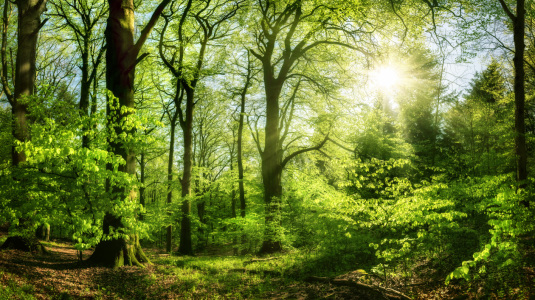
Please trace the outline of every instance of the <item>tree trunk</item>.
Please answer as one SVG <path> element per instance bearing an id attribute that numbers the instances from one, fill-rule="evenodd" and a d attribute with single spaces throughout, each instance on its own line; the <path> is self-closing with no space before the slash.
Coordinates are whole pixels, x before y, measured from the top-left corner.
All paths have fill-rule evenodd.
<path id="1" fill-rule="evenodd" d="M 50 237 L 50 225 L 46 223 L 40 224 L 36 231 L 36 236 L 37 238 L 48 242 Z"/>
<path id="2" fill-rule="evenodd" d="M 146 164 L 145 159 L 146 155 L 144 151 L 141 153 L 140 164 L 140 185 L 139 192 L 140 204 L 144 209 L 146 205 L 146 199 L 145 192 L 146 194 L 145 181 L 146 181 L 145 170 Z M 140 214 L 139 216 L 139 220 L 143 220 L 144 218 L 144 214 Z"/>
<path id="3" fill-rule="evenodd" d="M 244 184 L 243 151 L 243 132 L 245 113 L 245 103 L 246 99 L 247 91 L 251 83 L 252 73 L 252 68 L 250 58 L 248 53 L 248 71 L 244 88 L 241 94 L 240 105 L 240 112 L 238 128 L 237 147 L 237 158 L 238 172 L 239 194 L 239 201 L 240 205 L 241 217 L 244 218 L 246 214 L 246 204 L 245 197 Z"/>
<path id="4" fill-rule="evenodd" d="M 82 69 L 81 67 L 82 75 L 81 82 L 79 108 L 81 117 L 85 117 L 89 116 L 89 94 L 91 83 L 89 80 L 89 40 L 84 37 L 84 49 L 82 49 Z M 84 125 L 82 139 L 82 148 L 89 148 L 89 137 L 87 134 L 88 128 Z M 86 124 L 84 121 L 83 124 Z"/>
<path id="5" fill-rule="evenodd" d="M 280 218 L 280 207 L 282 192 L 281 180 L 282 170 L 282 156 L 280 144 L 279 129 L 279 96 L 283 85 L 265 75 L 264 78 L 265 82 L 266 96 L 266 114 L 265 137 L 265 147 L 262 156 L 262 174 L 264 190 L 265 214 L 265 225 L 264 240 L 261 248 L 259 254 L 268 254 L 282 251 L 282 247 L 278 230 L 280 226 L 279 220 Z"/>
<path id="6" fill-rule="evenodd" d="M 191 188 L 192 158 L 193 116 L 195 103 L 194 102 L 194 89 L 189 87 L 184 87 L 186 90 L 186 104 L 185 119 L 181 126 L 183 132 L 184 144 L 183 165 L 184 163 L 183 176 L 181 180 L 182 193 L 181 194 L 183 200 L 181 212 L 182 212 L 181 227 L 180 242 L 178 252 L 182 255 L 194 255 L 192 244 L 191 211 L 191 201 L 189 197 L 191 196 Z"/>
<path id="7" fill-rule="evenodd" d="M 236 210 L 236 192 L 234 183 L 232 180 L 231 197 L 231 212 L 232 218 L 236 218 L 237 215 Z M 233 164 L 233 150 L 230 155 L 230 171 L 232 175 L 234 169 Z"/>
<path id="8" fill-rule="evenodd" d="M 110 103 L 108 99 L 107 112 L 109 118 L 116 120 L 108 122 L 108 130 L 119 136 L 125 133 L 129 136 L 134 135 L 134 129 L 123 129 L 121 124 L 132 112 L 123 113 L 121 107 L 131 108 L 135 107 L 133 86 L 136 66 L 140 49 L 169 0 L 163 0 L 157 8 L 146 27 L 142 30 L 138 41 L 134 45 L 134 5 L 133 0 L 108 0 L 109 12 L 105 34 L 107 47 L 106 56 L 106 86 L 118 100 L 119 107 Z M 141 248 L 137 234 L 100 240 L 89 262 L 115 268 L 125 265 L 140 265 L 144 262 L 150 262 Z M 128 147 L 114 138 L 109 144 L 111 150 L 114 154 L 122 156 L 126 163 L 118 167 L 119 171 L 135 175 L 136 161 L 134 149 Z M 114 215 L 110 212 L 106 212 L 103 223 L 103 232 L 105 236 L 109 235 L 112 227 L 116 233 L 123 231 L 125 227 L 120 217 Z M 109 192 L 119 195 L 120 199 L 125 199 L 134 194 L 117 186 L 111 186 Z"/>
<path id="9" fill-rule="evenodd" d="M 170 121 L 171 121 L 171 127 L 169 149 L 167 177 L 168 182 L 167 191 L 167 201 L 168 207 L 172 203 L 172 199 L 173 189 L 172 185 L 173 177 L 174 152 L 176 126 L 178 115 L 178 111 L 176 110 L 173 116 Z M 170 253 L 172 250 L 172 226 L 171 224 L 166 227 L 166 252 Z"/>
<path id="10" fill-rule="evenodd" d="M 34 90 L 36 74 L 36 53 L 38 37 L 39 32 L 44 23 L 41 23 L 40 17 L 45 9 L 47 0 L 18 0 L 16 3 L 18 7 L 18 40 L 15 73 L 15 84 L 12 107 L 12 111 L 14 120 L 13 133 L 14 139 L 23 142 L 29 140 L 29 121 L 27 117 L 29 97 L 34 94 Z M 15 146 L 12 146 L 12 163 L 15 167 L 26 160 L 25 153 L 16 151 Z"/>
<path id="11" fill-rule="evenodd" d="M 527 152 L 525 132 L 525 85 L 524 81 L 525 77 L 524 62 L 524 55 L 525 43 L 524 39 L 525 27 L 525 0 L 517 0 L 517 14 L 516 18 L 513 22 L 514 39 L 515 49 L 515 55 L 513 60 L 515 72 L 514 86 L 515 98 L 515 150 L 517 158 L 517 180 L 520 184 L 520 188 L 525 188 L 527 185 Z M 529 202 L 525 202 L 526 206 L 530 203 Z"/>
<path id="12" fill-rule="evenodd" d="M 141 266 L 141 263 L 150 263 L 150 261 L 141 248 L 137 235 L 130 235 L 129 237 L 117 238 L 109 240 L 101 240 L 96 247 L 94 252 L 88 261 L 97 265 L 101 265 L 115 268 L 127 265 L 136 265 Z M 107 212 L 103 222 L 104 234 L 107 235 L 110 233 L 110 227 L 117 228 L 124 228 L 121 219 Z"/>
<path id="13" fill-rule="evenodd" d="M 525 132 L 525 79 L 524 60 L 525 40 L 525 16 L 526 12 L 525 7 L 525 0 L 516 0 L 516 17 L 503 0 L 499 0 L 503 9 L 512 22 L 513 30 L 515 53 L 513 61 L 515 72 L 514 84 L 515 102 L 515 149 L 517 170 L 517 174 L 516 178 L 518 183 L 518 189 L 524 189 L 527 185 L 527 152 Z M 529 201 L 522 200 L 521 204 L 529 208 Z"/>

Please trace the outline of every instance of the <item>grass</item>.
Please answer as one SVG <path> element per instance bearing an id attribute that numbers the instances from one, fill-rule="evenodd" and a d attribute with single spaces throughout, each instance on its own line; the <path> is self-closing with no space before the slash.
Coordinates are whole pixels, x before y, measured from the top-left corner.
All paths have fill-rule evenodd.
<path id="1" fill-rule="evenodd" d="M 154 273 L 157 278 L 165 276 L 175 278 L 177 283 L 173 285 L 174 293 L 179 294 L 186 298 L 197 298 L 209 295 L 210 299 L 225 298 L 246 299 L 258 297 L 277 288 L 273 283 L 270 276 L 266 276 L 261 272 L 255 271 L 254 268 L 247 268 L 243 265 L 251 258 L 245 257 L 166 257 L 154 260 L 154 262 L 157 266 Z M 266 270 L 273 268 L 264 266 Z"/>
<path id="2" fill-rule="evenodd" d="M 15 299 L 26 299 L 30 300 L 33 299 L 37 299 L 33 296 L 34 292 L 34 286 L 15 276 L 6 272 L 0 271 L 0 279 L 1 277 L 0 286 L 0 300 Z"/>
<path id="3" fill-rule="evenodd" d="M 226 298 L 242 299 L 259 298 L 267 298 L 288 286 L 295 286 L 301 284 L 306 277 L 313 275 L 318 276 L 335 276 L 336 265 L 334 257 L 327 257 L 309 253 L 297 252 L 289 252 L 272 258 L 268 260 L 257 260 L 250 256 L 229 256 L 225 257 L 215 256 L 186 257 L 168 256 L 160 257 L 153 260 L 156 266 L 154 273 L 156 277 L 156 282 L 160 282 L 166 278 L 172 278 L 176 281 L 172 286 L 173 292 L 187 298 L 200 298 L 209 294 L 209 299 Z M 345 267 L 353 270 L 357 267 L 350 264 Z"/>
<path id="4" fill-rule="evenodd" d="M 145 268 L 125 267 L 116 269 L 79 267 L 76 263 L 76 252 L 70 245 L 58 242 L 48 242 L 44 245 L 53 253 L 49 255 L 35 255 L 12 251 L 0 252 L 0 299 L 77 299 L 81 298 L 100 299 L 267 299 L 276 298 L 283 299 L 354 298 L 358 291 L 349 287 L 334 286 L 322 283 L 310 283 L 305 280 L 308 276 L 319 276 L 332 277 L 360 269 L 364 269 L 363 274 L 370 270 L 355 260 L 358 256 L 347 257 L 339 255 L 292 251 L 269 258 L 258 258 L 250 256 L 172 256 L 146 250 L 154 264 Z"/>

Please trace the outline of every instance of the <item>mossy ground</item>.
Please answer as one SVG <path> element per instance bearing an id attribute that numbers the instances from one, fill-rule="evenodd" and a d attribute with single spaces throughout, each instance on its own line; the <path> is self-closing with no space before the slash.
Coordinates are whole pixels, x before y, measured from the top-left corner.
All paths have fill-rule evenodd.
<path id="1" fill-rule="evenodd" d="M 88 267 L 77 260 L 77 254 L 71 244 L 56 241 L 44 243 L 51 254 L 45 255 L 26 253 L 16 250 L 0 251 L 0 300 L 5 299 L 325 299 L 371 299 L 367 296 L 350 287 L 333 285 L 326 283 L 311 283 L 304 280 L 309 276 L 324 276 L 348 279 L 370 284 L 381 284 L 380 280 L 356 266 L 346 266 L 346 272 L 339 271 L 325 258 L 312 253 L 294 252 L 285 253 L 273 258 L 259 258 L 252 256 L 218 256 L 218 255 L 187 257 L 176 256 L 163 253 L 156 249 L 145 249 L 153 263 L 144 268 L 132 267 L 122 267 L 115 270 L 101 267 Z M 445 288 L 439 284 L 433 288 L 422 286 L 418 290 L 392 286 L 417 299 L 449 299 L 460 292 L 453 287 Z M 84 258 L 90 256 L 90 251 L 85 251 Z"/>

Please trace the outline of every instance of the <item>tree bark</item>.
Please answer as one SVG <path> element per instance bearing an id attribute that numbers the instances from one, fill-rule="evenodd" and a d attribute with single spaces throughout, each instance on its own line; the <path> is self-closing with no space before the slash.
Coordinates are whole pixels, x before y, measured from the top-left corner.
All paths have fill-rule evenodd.
<path id="1" fill-rule="evenodd" d="M 81 69 L 82 73 L 80 93 L 80 97 L 79 106 L 80 114 L 83 118 L 89 116 L 89 94 L 91 83 L 89 80 L 89 41 L 86 39 L 84 39 L 84 49 L 82 49 L 82 67 Z M 89 128 L 84 128 L 83 132 L 82 141 L 82 148 L 89 148 L 89 137 L 86 133 Z"/>
<path id="2" fill-rule="evenodd" d="M 515 54 L 513 61 L 515 70 L 514 88 L 515 94 L 515 150 L 517 158 L 517 180 L 519 183 L 521 188 L 525 188 L 527 185 L 527 181 L 526 183 L 528 173 L 527 166 L 527 152 L 525 130 L 525 84 L 524 55 L 525 43 L 524 39 L 525 33 L 525 0 L 517 0 L 517 14 L 516 19 L 513 23 Z"/>
<path id="3" fill-rule="evenodd" d="M 106 60 L 106 87 L 118 100 L 120 106 L 112 105 L 108 99 L 107 111 L 108 117 L 116 120 L 108 122 L 108 129 L 118 136 L 124 133 L 129 136 L 134 134 L 134 129 L 125 129 L 120 125 L 132 112 L 124 113 L 120 107 L 135 108 L 133 84 L 136 66 L 140 49 L 169 0 L 162 1 L 146 26 L 142 31 L 138 41 L 134 44 L 134 5 L 133 0 L 108 0 L 109 8 L 109 15 L 105 34 L 107 43 Z M 111 238 L 100 241 L 89 261 L 93 263 L 115 268 L 125 265 L 140 265 L 144 262 L 150 263 L 140 246 L 137 234 Z M 125 160 L 125 165 L 119 166 L 119 171 L 135 175 L 136 163 L 134 148 L 129 148 L 115 138 L 109 144 L 111 151 Z M 125 227 L 121 218 L 108 211 L 104 216 L 103 227 L 104 236 L 109 236 L 112 228 L 117 232 L 124 233 Z M 119 195 L 120 199 L 125 199 L 134 194 L 112 185 L 108 191 Z"/>
<path id="4" fill-rule="evenodd" d="M 147 206 L 146 205 L 146 195 L 145 197 L 146 190 L 145 186 L 146 178 L 145 171 L 146 165 L 146 161 L 145 159 L 146 155 L 144 151 L 143 151 L 140 156 L 140 185 L 139 191 L 140 205 L 143 207 Z M 143 220 L 144 218 L 143 214 L 140 214 L 139 217 L 140 220 Z"/>
<path id="5" fill-rule="evenodd" d="M 183 85 L 186 95 L 186 101 L 185 118 L 181 125 L 183 133 L 184 144 L 183 165 L 184 163 L 183 174 L 181 181 L 182 192 L 181 194 L 183 201 L 181 210 L 182 214 L 181 223 L 181 230 L 179 247 L 178 252 L 182 255 L 194 255 L 192 244 L 191 211 L 191 202 L 190 198 L 191 194 L 192 157 L 193 133 L 193 119 L 195 103 L 194 102 L 194 87 L 185 86 Z"/>
<path id="6" fill-rule="evenodd" d="M 232 182 L 231 199 L 231 212 L 232 218 L 236 218 L 237 217 L 236 208 L 236 192 L 234 182 Z M 234 169 L 233 162 L 234 164 L 233 157 L 233 150 L 230 154 L 230 171 L 232 175 Z M 233 144 L 235 140 L 233 138 Z"/>
<path id="7" fill-rule="evenodd" d="M 175 134 L 177 122 L 178 115 L 178 111 L 175 110 L 173 116 L 170 120 L 171 124 L 170 125 L 171 127 L 169 149 L 167 177 L 168 182 L 167 191 L 167 203 L 169 206 L 172 202 L 173 189 L 172 185 L 173 177 L 174 152 L 175 140 Z M 172 225 L 168 225 L 166 229 L 166 252 L 172 252 Z"/>
<path id="8" fill-rule="evenodd" d="M 257 147 L 261 153 L 262 171 L 262 176 L 264 188 L 265 215 L 265 225 L 264 240 L 259 254 L 268 254 L 278 252 L 282 250 L 281 240 L 279 235 L 282 188 L 281 184 L 282 172 L 287 162 L 296 156 L 309 151 L 320 149 L 326 141 L 327 137 L 319 145 L 298 150 L 288 155 L 283 159 L 284 152 L 283 145 L 292 117 L 292 112 L 290 112 L 286 121 L 281 122 L 280 97 L 283 87 L 290 75 L 295 64 L 311 49 L 323 44 L 329 44 L 344 45 L 353 49 L 349 45 L 330 40 L 314 41 L 309 40 L 313 33 L 304 34 L 305 38 L 299 41 L 294 35 L 300 23 L 305 23 L 304 19 L 311 17 L 314 13 L 303 18 L 302 1 L 289 1 L 282 10 L 278 11 L 273 0 L 260 1 L 260 10 L 262 14 L 262 19 L 260 23 L 262 40 L 258 41 L 258 49 L 250 51 L 262 64 L 266 100 L 265 139 L 264 150 L 261 150 L 260 143 L 256 139 Z M 281 55 L 275 54 L 278 46 L 282 47 Z M 295 88 L 293 98 L 299 87 L 299 82 Z M 287 111 L 282 111 L 284 118 Z M 313 11 L 322 7 L 318 5 Z"/>
<path id="9" fill-rule="evenodd" d="M 516 0 L 516 17 L 507 5 L 504 0 L 499 0 L 504 11 L 511 20 L 513 27 L 514 46 L 515 54 L 513 59 L 513 63 L 515 72 L 514 84 L 515 102 L 515 148 L 517 171 L 516 177 L 519 189 L 524 189 L 527 185 L 527 177 L 528 173 L 527 166 L 527 155 L 525 121 L 525 72 L 524 68 L 525 34 L 525 0 Z M 522 200 L 521 204 L 529 208 L 529 201 Z"/>
<path id="10" fill-rule="evenodd" d="M 265 216 L 265 225 L 264 240 L 260 252 L 262 254 L 268 254 L 282 251 L 282 245 L 277 230 L 279 226 L 279 215 L 282 192 L 281 180 L 282 174 L 282 151 L 280 143 L 279 116 L 279 99 L 282 88 L 282 84 L 273 79 L 273 74 L 264 68 L 264 77 L 266 97 L 266 114 L 265 137 L 265 147 L 262 156 L 262 176 L 264 188 Z"/>
<path id="11" fill-rule="evenodd" d="M 244 178 L 243 155 L 243 132 L 245 113 L 245 106 L 247 91 L 251 84 L 253 75 L 252 74 L 252 65 L 250 55 L 248 51 L 248 66 L 247 70 L 246 81 L 243 89 L 240 96 L 240 112 L 238 128 L 237 147 L 237 158 L 238 172 L 239 194 L 240 212 L 243 219 L 246 215 L 246 205 L 244 185 Z"/>
<path id="12" fill-rule="evenodd" d="M 29 140 L 29 121 L 27 117 L 29 97 L 34 94 L 34 90 L 36 75 L 36 51 L 39 31 L 44 24 L 40 19 L 41 14 L 44 12 L 47 0 L 17 0 L 16 4 L 18 8 L 18 40 L 15 73 L 15 84 L 12 105 L 12 112 L 14 120 L 13 133 L 15 140 L 22 142 Z M 12 164 L 16 166 L 27 160 L 24 152 L 18 152 L 13 144 L 12 151 Z"/>

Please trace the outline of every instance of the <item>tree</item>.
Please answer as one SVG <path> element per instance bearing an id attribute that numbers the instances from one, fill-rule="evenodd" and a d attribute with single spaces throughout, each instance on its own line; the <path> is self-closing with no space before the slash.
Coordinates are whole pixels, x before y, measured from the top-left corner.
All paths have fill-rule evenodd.
<path id="1" fill-rule="evenodd" d="M 422 172 L 428 166 L 433 166 L 435 162 L 435 158 L 438 154 L 436 147 L 436 142 L 439 137 L 440 130 L 438 100 L 441 92 L 437 83 L 439 80 L 436 57 L 432 56 L 430 52 L 416 48 L 411 50 L 411 54 L 403 60 L 406 68 L 401 76 L 406 77 L 400 85 L 396 98 L 398 99 L 402 131 L 407 141 L 414 146 L 415 154 L 421 163 L 420 168 Z"/>
<path id="2" fill-rule="evenodd" d="M 315 145 L 299 149 L 284 157 L 284 144 L 288 134 L 295 107 L 292 99 L 299 90 L 300 84 L 290 80 L 298 78 L 310 81 L 313 86 L 317 83 L 311 77 L 304 73 L 300 73 L 299 67 L 306 61 L 311 61 L 315 51 L 328 50 L 327 46 L 340 46 L 360 52 L 367 53 L 364 49 L 354 45 L 349 41 L 355 41 L 358 36 L 364 36 L 366 24 L 361 24 L 362 28 L 351 18 L 338 18 L 337 11 L 346 9 L 350 15 L 355 7 L 348 3 L 334 3 L 328 6 L 321 2 L 305 1 L 300 0 L 289 1 L 282 5 L 278 1 L 264 0 L 259 0 L 257 7 L 261 19 L 259 28 L 255 34 L 256 47 L 250 51 L 262 63 L 265 99 L 265 137 L 263 150 L 257 137 L 256 140 L 258 149 L 261 155 L 262 175 L 264 190 L 264 200 L 266 208 L 266 229 L 263 243 L 260 253 L 272 253 L 281 251 L 282 245 L 276 229 L 282 194 L 281 176 L 283 170 L 290 160 L 302 153 L 320 149 L 327 140 L 327 136 Z M 282 109 L 280 104 L 282 93 L 291 84 L 294 91 Z M 366 8 L 356 5 L 363 12 Z"/>
<path id="3" fill-rule="evenodd" d="M 514 43 L 514 56 L 513 61 L 515 73 L 514 83 L 515 101 L 515 147 L 517 170 L 516 178 L 520 188 L 524 188 L 528 185 L 526 181 L 528 176 L 527 161 L 527 156 L 525 120 L 525 72 L 524 68 L 525 36 L 525 16 L 526 12 L 525 5 L 525 0 L 516 0 L 516 16 L 511 10 L 504 0 L 499 0 L 500 4 L 512 23 Z M 529 208 L 529 202 L 522 200 L 522 204 Z"/>
<path id="4" fill-rule="evenodd" d="M 172 14 L 164 16 L 165 24 L 160 34 L 159 51 L 161 59 L 176 81 L 175 92 L 173 99 L 175 108 L 178 112 L 178 119 L 183 135 L 183 171 L 181 180 L 182 212 L 180 242 L 178 252 L 184 255 L 193 255 L 193 249 L 191 235 L 191 198 L 193 127 L 194 110 L 196 105 L 195 92 L 197 85 L 203 76 L 203 69 L 209 41 L 215 40 L 226 35 L 229 30 L 223 25 L 235 15 L 243 2 L 242 0 L 235 0 L 207 1 L 200 3 L 188 0 L 179 17 L 175 19 L 177 1 L 173 2 L 171 8 Z M 177 31 L 173 33 L 179 43 L 166 41 L 165 36 L 171 22 L 175 22 Z M 188 23 L 189 18 L 195 22 Z"/>
<path id="5" fill-rule="evenodd" d="M 12 129 L 15 140 L 23 143 L 29 139 L 29 133 L 28 106 L 29 97 L 35 93 L 36 63 L 36 52 L 39 32 L 47 20 L 41 21 L 41 15 L 46 7 L 47 0 L 18 0 L 14 3 L 18 6 L 18 25 L 16 62 L 14 78 L 14 92 L 11 92 L 7 78 L 8 74 L 7 57 L 7 32 L 9 24 L 8 19 L 8 14 L 10 2 L 6 0 L 4 5 L 3 18 L 2 47 L 2 79 L 3 89 L 11 105 L 14 122 Z M 16 150 L 16 146 L 12 145 L 12 165 L 17 166 L 21 163 L 26 161 L 26 157 L 24 153 Z"/>
<path id="6" fill-rule="evenodd" d="M 471 84 L 471 88 L 463 101 L 458 102 L 452 106 L 446 115 L 446 139 L 450 140 L 456 147 L 458 152 L 454 154 L 453 160 L 448 163 L 452 167 L 460 162 L 462 167 L 470 169 L 469 174 L 477 176 L 496 175 L 513 171 L 511 161 L 513 146 L 513 140 L 511 127 L 509 123 L 513 118 L 512 95 L 506 93 L 505 79 L 501 72 L 501 67 L 498 62 L 492 61 L 482 73 L 477 73 Z M 460 173 L 456 170 L 452 172 Z"/>
<path id="7" fill-rule="evenodd" d="M 135 175 L 136 163 L 135 149 L 117 138 L 125 135 L 128 137 L 134 135 L 134 130 L 131 126 L 125 128 L 124 124 L 131 116 L 135 105 L 134 98 L 134 87 L 135 67 L 147 54 L 139 55 L 141 49 L 155 25 L 159 17 L 170 0 L 163 0 L 154 11 L 150 19 L 141 32 L 138 40 L 134 43 L 134 0 L 108 0 L 109 12 L 106 29 L 106 41 L 107 45 L 106 58 L 106 87 L 112 94 L 111 98 L 116 97 L 119 105 L 113 104 L 110 98 L 107 105 L 108 127 L 113 138 L 108 142 L 112 152 L 124 158 L 125 164 L 118 167 L 119 171 L 131 175 Z M 103 231 L 104 237 L 99 243 L 90 259 L 91 262 L 116 268 L 125 265 L 139 265 L 143 262 L 149 262 L 140 245 L 137 235 L 126 236 L 124 231 L 119 236 L 113 235 L 113 231 L 124 230 L 125 226 L 120 217 L 109 210 L 104 217 L 103 224 Z M 119 201 L 133 201 L 136 194 L 128 190 L 121 190 L 121 186 L 114 186 L 108 182 L 108 192 L 115 194 Z"/>
<path id="8" fill-rule="evenodd" d="M 239 117 L 238 121 L 237 144 L 237 154 L 238 176 L 239 192 L 240 214 L 243 219 L 246 214 L 246 205 L 244 183 L 243 151 L 243 132 L 245 113 L 245 106 L 247 95 L 249 89 L 252 84 L 252 81 L 255 76 L 249 50 L 247 53 L 247 66 L 246 73 L 244 77 L 245 81 L 242 89 L 239 94 L 240 104 Z"/>
<path id="9" fill-rule="evenodd" d="M 206 228 L 213 228 L 213 220 L 217 219 L 217 215 L 209 213 L 217 211 L 214 201 L 212 199 L 218 197 L 221 184 L 218 180 L 230 166 L 230 171 L 232 174 L 232 168 L 233 159 L 235 155 L 234 138 L 229 138 L 225 139 L 226 132 L 224 130 L 226 126 L 222 126 L 229 118 L 226 110 L 226 106 L 221 104 L 228 99 L 226 94 L 217 92 L 217 91 L 205 86 L 198 86 L 196 112 L 193 128 L 193 149 L 192 154 L 193 172 L 192 176 L 193 180 L 192 184 L 200 223 L 199 232 L 199 242 L 208 242 L 208 235 L 203 235 L 207 232 Z M 231 189 L 231 208 L 234 209 L 234 189 Z M 223 146 L 227 143 L 227 147 Z"/>
<path id="10" fill-rule="evenodd" d="M 170 131 L 169 134 L 169 148 L 168 152 L 167 173 L 167 203 L 169 206 L 172 202 L 173 196 L 174 174 L 173 167 L 174 165 L 176 137 L 176 128 L 178 124 L 179 110 L 175 106 L 176 105 L 175 101 L 171 101 L 167 103 L 162 100 L 164 108 L 164 113 L 167 117 L 169 124 Z M 166 252 L 172 252 L 172 224 L 169 224 L 166 228 Z"/>
<path id="11" fill-rule="evenodd" d="M 54 10 L 50 15 L 60 17 L 64 22 L 63 27 L 68 28 L 72 35 L 80 55 L 81 63 L 79 67 L 81 71 L 79 108 L 81 116 L 89 116 L 91 89 L 92 83 L 96 82 L 97 78 L 99 65 L 105 49 L 96 37 L 95 33 L 104 17 L 107 12 L 107 6 L 102 3 L 102 0 L 89 0 L 57 1 L 51 1 Z M 89 136 L 85 133 L 82 138 L 82 143 L 83 147 L 89 147 Z M 96 101 L 96 95 L 92 95 L 94 101 Z"/>

